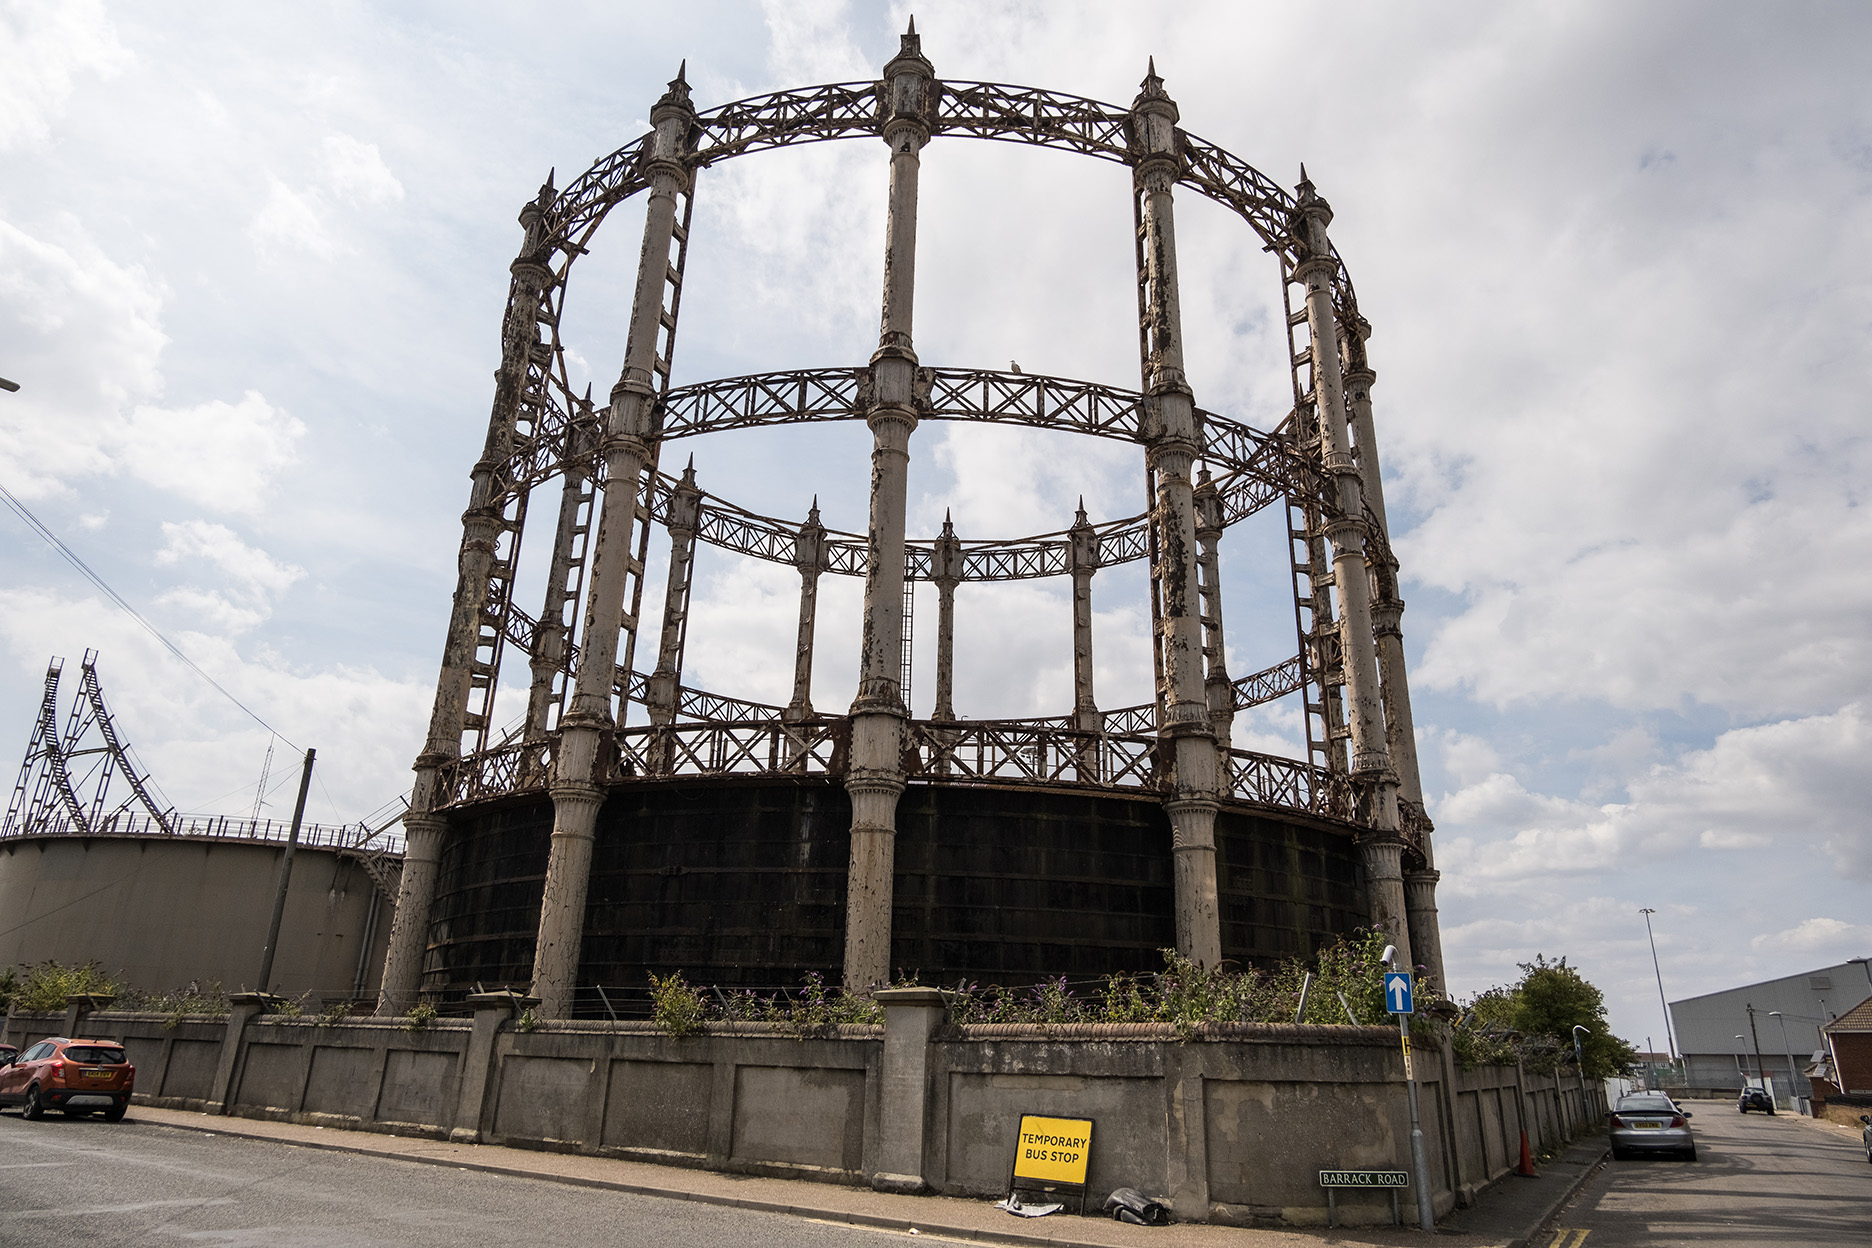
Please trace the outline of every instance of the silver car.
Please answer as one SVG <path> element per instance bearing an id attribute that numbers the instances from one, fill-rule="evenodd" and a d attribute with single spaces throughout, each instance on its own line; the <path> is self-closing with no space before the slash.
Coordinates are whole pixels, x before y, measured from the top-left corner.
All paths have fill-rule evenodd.
<path id="1" fill-rule="evenodd" d="M 1696 1145 L 1687 1121 L 1692 1116 L 1662 1092 L 1640 1092 L 1621 1097 L 1609 1117 L 1609 1131 L 1612 1156 L 1618 1160 L 1643 1153 L 1670 1153 L 1691 1161 L 1697 1158 Z"/>

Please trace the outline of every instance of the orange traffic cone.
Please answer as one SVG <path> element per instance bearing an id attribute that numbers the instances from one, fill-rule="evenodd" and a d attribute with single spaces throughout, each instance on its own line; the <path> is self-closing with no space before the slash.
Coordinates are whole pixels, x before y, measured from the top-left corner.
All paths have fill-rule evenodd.
<path id="1" fill-rule="evenodd" d="M 1520 1160 L 1517 1174 L 1527 1177 L 1534 1177 L 1536 1173 L 1533 1163 L 1530 1147 L 1526 1131 L 1522 1130 L 1520 1134 Z"/>

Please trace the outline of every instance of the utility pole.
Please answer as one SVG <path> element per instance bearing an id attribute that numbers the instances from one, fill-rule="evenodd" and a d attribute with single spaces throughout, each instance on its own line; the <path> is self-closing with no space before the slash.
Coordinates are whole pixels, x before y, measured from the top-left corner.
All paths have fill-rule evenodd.
<path id="1" fill-rule="evenodd" d="M 1758 1074 L 1763 1080 L 1772 1105 L 1774 1100 L 1772 1082 L 1767 1074 L 1761 1053 L 1755 1018 L 1756 1010 L 1751 1003 L 1745 1006 L 1748 1014 L 1752 1040 L 1758 1067 Z"/>
<path id="2" fill-rule="evenodd" d="M 308 747 L 305 755 L 300 783 L 288 839 L 281 862 L 268 934 L 260 971 L 258 990 L 263 993 L 268 992 L 292 870 L 294 852 L 300 832 L 316 751 Z"/>
<path id="3" fill-rule="evenodd" d="M 1677 1056 L 1668 1004 L 1666 1000 L 1650 917 L 1656 911 L 1651 908 L 1644 908 L 1640 911 L 1645 917 L 1648 938 L 1653 956 L 1654 968 L 1660 995 L 1660 1002 L 1667 1031 L 1667 1046 L 1672 1066 L 1676 1064 Z"/>

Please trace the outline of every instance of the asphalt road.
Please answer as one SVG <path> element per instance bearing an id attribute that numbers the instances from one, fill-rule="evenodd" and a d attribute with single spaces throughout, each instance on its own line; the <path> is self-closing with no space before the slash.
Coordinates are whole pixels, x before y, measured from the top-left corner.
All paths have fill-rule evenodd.
<path id="1" fill-rule="evenodd" d="M 221 1136 L 137 1123 L 132 1118 L 118 1125 L 51 1114 L 39 1122 L 25 1122 L 14 1109 L 0 1115 L 0 1243 L 12 1248 L 58 1245 L 153 1245 L 195 1242 L 218 1246 L 456 1248 L 464 1244 L 554 1244 L 656 1245 L 660 1248 L 799 1246 L 803 1248 L 878 1248 L 891 1240 L 916 1242 L 904 1234 L 825 1224 L 797 1218 Z"/>
<path id="2" fill-rule="evenodd" d="M 1872 1167 L 1855 1137 L 1786 1115 L 1739 1114 L 1730 1102 L 1689 1102 L 1700 1158 L 1694 1163 L 1663 1159 L 1609 1161 L 1556 1220 L 1554 1232 L 1538 1240 L 1538 1248 L 1670 1248 L 1677 1245 L 1721 1245 L 1725 1248 L 1832 1248 L 1839 1245 L 1872 1245 Z"/>

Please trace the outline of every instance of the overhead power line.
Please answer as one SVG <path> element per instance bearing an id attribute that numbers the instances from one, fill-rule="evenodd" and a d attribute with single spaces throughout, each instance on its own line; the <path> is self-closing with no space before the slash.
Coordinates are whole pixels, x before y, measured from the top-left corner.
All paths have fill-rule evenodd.
<path id="1" fill-rule="evenodd" d="M 174 657 L 255 722 L 295 750 L 300 748 L 273 728 L 259 715 L 217 682 L 130 604 L 94 571 L 22 502 L 1 484 L 0 499 L 90 583 L 145 630 Z"/>

